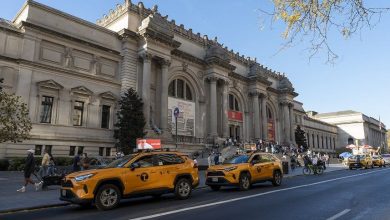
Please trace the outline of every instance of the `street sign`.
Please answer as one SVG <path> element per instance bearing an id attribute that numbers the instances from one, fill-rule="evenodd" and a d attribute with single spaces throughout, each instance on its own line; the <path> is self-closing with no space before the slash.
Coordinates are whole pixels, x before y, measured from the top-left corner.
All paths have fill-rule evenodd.
<path id="1" fill-rule="evenodd" d="M 178 117 L 180 112 L 178 107 L 177 106 L 174 110 L 174 115 L 176 119 Z"/>

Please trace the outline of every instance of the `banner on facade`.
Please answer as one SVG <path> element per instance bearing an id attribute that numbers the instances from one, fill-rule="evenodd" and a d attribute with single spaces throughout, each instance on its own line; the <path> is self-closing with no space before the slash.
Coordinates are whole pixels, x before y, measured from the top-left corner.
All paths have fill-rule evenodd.
<path id="1" fill-rule="evenodd" d="M 242 112 L 234 111 L 228 111 L 228 119 L 230 120 L 242 122 L 243 120 L 243 116 Z"/>
<path id="2" fill-rule="evenodd" d="M 268 123 L 268 140 L 271 141 L 275 141 L 275 128 L 274 121 L 271 119 L 269 119 L 267 125 Z"/>
<path id="3" fill-rule="evenodd" d="M 179 114 L 177 118 L 177 121 L 178 135 L 187 136 L 195 136 L 195 103 L 193 102 L 187 101 L 170 97 L 168 99 L 168 122 L 170 122 L 170 128 L 172 132 L 172 134 L 175 134 L 176 124 L 175 126 L 175 121 L 174 110 L 176 107 L 179 108 Z"/>
<path id="4" fill-rule="evenodd" d="M 152 149 L 150 150 L 157 149 L 161 149 L 161 140 L 159 139 L 137 139 L 137 149 L 143 150 L 148 149 Z"/>

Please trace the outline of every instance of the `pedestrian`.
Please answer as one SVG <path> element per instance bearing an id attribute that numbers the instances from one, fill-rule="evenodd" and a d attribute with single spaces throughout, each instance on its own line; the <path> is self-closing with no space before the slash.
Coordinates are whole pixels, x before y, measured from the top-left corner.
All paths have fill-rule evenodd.
<path id="1" fill-rule="evenodd" d="M 218 165 L 219 163 L 219 157 L 217 152 L 214 156 L 214 161 L 215 165 Z"/>
<path id="2" fill-rule="evenodd" d="M 209 155 L 207 159 L 208 161 L 208 166 L 209 168 L 212 164 L 212 156 L 210 152 Z"/>
<path id="3" fill-rule="evenodd" d="M 48 149 L 45 149 L 45 152 L 41 162 L 41 166 L 38 172 L 39 178 L 40 176 L 41 181 L 43 181 L 43 177 L 47 175 L 48 165 L 49 167 L 50 158 L 49 154 Z"/>
<path id="4" fill-rule="evenodd" d="M 80 163 L 81 157 L 80 159 L 81 152 L 79 152 L 74 156 L 73 161 L 73 172 L 77 172 L 81 170 L 81 161 Z"/>
<path id="5" fill-rule="evenodd" d="M 54 175 L 55 163 L 54 159 L 51 153 L 48 153 L 50 158 L 49 157 L 49 162 L 47 171 L 47 175 Z"/>
<path id="6" fill-rule="evenodd" d="M 221 153 L 219 153 L 218 159 L 218 163 L 221 164 L 223 163 L 223 158 Z"/>
<path id="7" fill-rule="evenodd" d="M 24 179 L 25 177 L 24 186 L 21 187 L 23 188 L 18 189 L 17 192 L 25 192 L 26 190 L 27 185 L 30 183 L 34 185 L 36 190 L 38 190 L 41 185 L 41 183 L 36 183 L 31 179 L 31 175 L 34 171 L 35 167 L 35 163 L 34 152 L 36 152 L 32 149 L 29 150 L 27 150 L 28 153 L 26 161 L 24 168 Z"/>
<path id="8" fill-rule="evenodd" d="M 87 155 L 87 153 L 84 153 L 82 158 L 81 161 L 82 170 L 87 170 L 89 168 L 90 164 L 90 160 Z"/>

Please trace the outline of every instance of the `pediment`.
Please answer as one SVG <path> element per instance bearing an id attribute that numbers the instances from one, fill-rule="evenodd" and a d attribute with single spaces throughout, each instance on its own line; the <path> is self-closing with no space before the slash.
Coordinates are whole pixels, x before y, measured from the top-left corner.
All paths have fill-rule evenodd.
<path id="1" fill-rule="evenodd" d="M 79 86 L 71 89 L 71 93 L 74 93 L 72 94 L 76 93 L 81 95 L 92 96 L 93 94 L 93 92 L 87 88 L 83 86 Z"/>
<path id="2" fill-rule="evenodd" d="M 39 88 L 44 88 L 56 90 L 62 90 L 64 87 L 60 84 L 53 80 L 47 80 L 43 81 L 37 82 L 37 84 Z"/>
<path id="3" fill-rule="evenodd" d="M 99 97 L 104 98 L 102 99 L 116 100 L 118 99 L 116 97 L 112 92 L 108 91 L 106 92 L 102 92 L 104 93 L 99 94 Z"/>

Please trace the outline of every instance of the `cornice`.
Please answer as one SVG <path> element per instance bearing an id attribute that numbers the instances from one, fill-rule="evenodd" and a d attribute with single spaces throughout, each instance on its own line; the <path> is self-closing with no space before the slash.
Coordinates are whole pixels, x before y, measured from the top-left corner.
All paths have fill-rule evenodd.
<path id="1" fill-rule="evenodd" d="M 175 49 L 171 51 L 171 54 L 178 57 L 194 63 L 201 65 L 206 65 L 206 62 L 203 60 L 190 54 L 185 52 L 178 49 Z"/>
<path id="2" fill-rule="evenodd" d="M 109 53 L 116 55 L 120 55 L 120 52 L 118 51 L 113 50 L 107 47 L 102 46 L 91 42 L 65 34 L 60 32 L 49 29 L 39 25 L 28 22 L 24 22 L 24 20 L 21 24 L 21 27 L 26 27 L 31 28 L 34 30 L 36 30 L 49 34 L 72 41 L 80 43 L 97 49 L 102 50 Z M 117 36 L 118 37 L 119 37 L 118 33 Z"/>
<path id="3" fill-rule="evenodd" d="M 230 70 L 228 71 L 232 71 L 236 69 L 237 68 L 233 65 L 231 65 L 229 61 L 223 60 L 217 57 L 209 57 L 211 58 L 207 58 L 205 62 L 206 62 L 206 64 L 210 66 L 217 65 L 224 68 Z"/>

